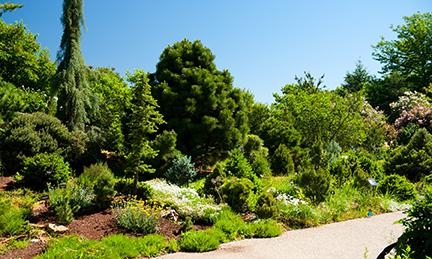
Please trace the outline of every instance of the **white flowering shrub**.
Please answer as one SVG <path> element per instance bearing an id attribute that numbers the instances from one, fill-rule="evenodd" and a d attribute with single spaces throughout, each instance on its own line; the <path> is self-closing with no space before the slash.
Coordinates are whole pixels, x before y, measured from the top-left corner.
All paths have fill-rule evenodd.
<path id="1" fill-rule="evenodd" d="M 212 199 L 200 197 L 197 191 L 191 188 L 180 187 L 176 185 L 168 183 L 164 180 L 156 179 L 145 182 L 152 188 L 152 200 L 161 204 L 165 204 L 176 210 L 182 218 L 191 217 L 195 221 L 211 222 L 221 209 L 221 206 L 215 204 Z"/>

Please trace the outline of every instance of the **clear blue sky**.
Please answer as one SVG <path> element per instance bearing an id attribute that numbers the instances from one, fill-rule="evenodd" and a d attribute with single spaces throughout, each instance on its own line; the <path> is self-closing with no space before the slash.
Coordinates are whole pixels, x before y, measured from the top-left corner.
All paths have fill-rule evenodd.
<path id="1" fill-rule="evenodd" d="M 294 76 L 307 71 L 318 77 L 325 73 L 324 83 L 330 90 L 341 84 L 347 71 L 352 71 L 357 60 L 361 60 L 370 73 L 376 74 L 381 65 L 372 59 L 372 45 L 379 41 L 381 35 L 389 39 L 394 37 L 389 25 L 402 24 L 402 17 L 418 12 L 432 11 L 432 0 L 296 0 L 131 0 L 127 1 L 113 0 L 89 0 L 84 2 L 86 29 L 83 34 L 82 47 L 86 65 L 113 67 L 122 75 L 137 68 L 153 72 L 163 50 L 168 45 L 186 38 L 190 40 L 200 39 L 216 56 L 216 63 L 219 69 L 228 69 L 234 77 L 235 86 L 251 90 L 258 102 L 271 103 L 273 93 L 278 92 L 285 84 L 294 82 Z M 60 20 L 63 0 L 14 0 L 13 2 L 25 4 L 23 8 L 6 14 L 1 17 L 8 22 L 21 20 L 27 25 L 29 30 L 38 35 L 38 41 L 49 50 L 54 60 L 57 52 L 62 32 Z"/>

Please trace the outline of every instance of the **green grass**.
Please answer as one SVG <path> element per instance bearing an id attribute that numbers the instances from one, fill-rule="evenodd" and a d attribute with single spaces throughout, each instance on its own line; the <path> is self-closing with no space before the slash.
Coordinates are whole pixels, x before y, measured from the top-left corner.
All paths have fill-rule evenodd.
<path id="1" fill-rule="evenodd" d="M 205 229 L 207 230 L 197 231 L 194 230 L 183 233 L 179 241 L 180 250 L 188 252 L 203 252 L 215 250 L 220 246 L 222 240 L 224 235 L 221 230 L 215 228 Z"/>
<path id="2" fill-rule="evenodd" d="M 47 259 L 52 258 L 110 258 L 114 259 L 119 258 L 132 258 L 141 256 L 152 257 L 168 252 L 177 251 L 177 246 L 174 241 L 167 241 L 162 235 L 153 234 L 141 237 L 131 237 L 120 234 L 116 234 L 105 237 L 99 241 L 95 240 L 91 240 L 76 236 L 66 236 L 53 240 L 49 243 L 48 248 L 44 253 L 35 258 Z"/>

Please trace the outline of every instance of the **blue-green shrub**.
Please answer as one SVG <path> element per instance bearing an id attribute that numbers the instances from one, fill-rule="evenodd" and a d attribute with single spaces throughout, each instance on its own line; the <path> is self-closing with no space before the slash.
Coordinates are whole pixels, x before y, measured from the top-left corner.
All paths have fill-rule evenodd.
<path id="1" fill-rule="evenodd" d="M 173 183 L 181 186 L 183 185 L 187 185 L 193 180 L 197 173 L 195 169 L 194 168 L 194 164 L 192 161 L 190 156 L 186 156 L 180 155 L 175 158 L 172 162 L 171 166 L 169 167 L 165 173 L 165 176 L 167 180 Z"/>

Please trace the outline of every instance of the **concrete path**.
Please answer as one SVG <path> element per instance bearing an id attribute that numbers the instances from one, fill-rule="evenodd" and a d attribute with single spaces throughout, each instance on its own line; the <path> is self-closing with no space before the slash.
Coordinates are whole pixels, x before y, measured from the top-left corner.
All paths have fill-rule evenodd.
<path id="1" fill-rule="evenodd" d="M 278 237 L 269 239 L 249 239 L 223 244 L 218 250 L 204 253 L 179 253 L 171 254 L 160 257 L 162 259 L 197 259 L 212 258 L 220 259 L 224 258 L 245 259 L 314 259 L 349 259 L 376 258 L 379 253 L 388 245 L 396 240 L 403 233 L 403 225 L 394 223 L 405 216 L 400 212 L 391 213 L 374 216 L 370 218 L 364 218 L 335 223 L 313 228 L 289 231 Z"/>

